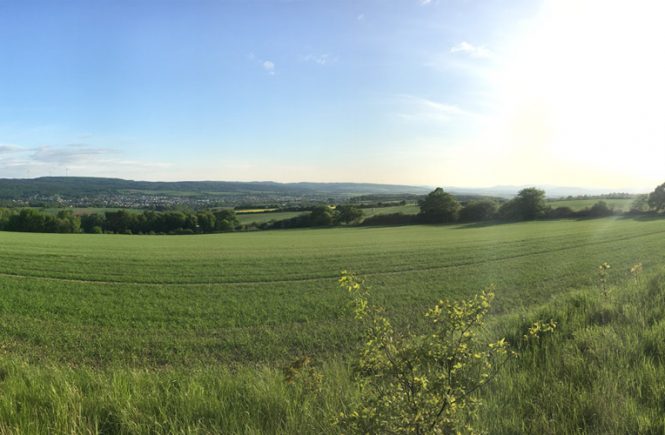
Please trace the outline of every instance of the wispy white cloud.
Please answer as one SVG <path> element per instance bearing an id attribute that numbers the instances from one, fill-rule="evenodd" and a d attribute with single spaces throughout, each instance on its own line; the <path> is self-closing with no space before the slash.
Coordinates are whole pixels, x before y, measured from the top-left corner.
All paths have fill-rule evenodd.
<path id="1" fill-rule="evenodd" d="M 470 43 L 466 41 L 463 41 L 450 48 L 450 53 L 460 53 L 465 54 L 473 58 L 487 59 L 492 58 L 493 54 L 489 49 L 484 46 L 478 46 Z"/>
<path id="2" fill-rule="evenodd" d="M 364 21 L 365 19 L 365 14 L 363 13 L 356 15 L 356 20 L 359 21 Z"/>
<path id="3" fill-rule="evenodd" d="M 429 5 L 430 4 L 434 2 L 431 0 L 418 0 L 420 5 L 423 6 Z"/>
<path id="4" fill-rule="evenodd" d="M 411 121 L 440 122 L 449 122 L 456 118 L 474 116 L 474 114 L 461 108 L 457 105 L 439 102 L 432 100 L 415 96 L 407 95 L 398 96 L 398 103 L 401 107 L 401 111 L 396 114 L 399 118 Z"/>
<path id="5" fill-rule="evenodd" d="M 272 61 L 268 60 L 264 60 L 261 64 L 263 68 L 268 74 L 273 75 L 275 74 L 275 65 Z"/>
<path id="6" fill-rule="evenodd" d="M 115 154 L 115 151 L 105 148 L 95 147 L 83 144 L 71 144 L 63 146 L 42 146 L 35 150 L 31 157 L 32 161 L 54 164 L 63 165 L 88 162 L 92 160 L 97 160 L 107 158 Z"/>
<path id="7" fill-rule="evenodd" d="M 251 62 L 257 65 L 270 75 L 276 75 L 276 65 L 274 61 L 267 59 L 263 59 L 257 56 L 252 52 L 247 55 L 247 59 Z"/>
<path id="8" fill-rule="evenodd" d="M 321 54 L 308 54 L 303 56 L 303 60 L 307 62 L 312 62 L 322 66 L 333 64 L 338 61 L 338 57 L 327 53 Z"/>
<path id="9" fill-rule="evenodd" d="M 0 144 L 0 155 L 3 154 L 10 154 L 22 151 L 24 149 L 20 147 L 19 146 L 11 144 Z"/>
<path id="10" fill-rule="evenodd" d="M 170 168 L 173 164 L 156 161 L 146 161 L 126 159 L 122 152 L 111 148 L 99 147 L 87 144 L 47 145 L 36 147 L 26 147 L 3 144 L 0 148 L 0 175 L 14 177 L 37 176 L 49 175 L 61 173 L 67 168 L 70 174 L 74 173 L 78 175 L 111 175 L 116 176 L 123 175 L 135 177 L 147 176 L 151 172 Z"/>

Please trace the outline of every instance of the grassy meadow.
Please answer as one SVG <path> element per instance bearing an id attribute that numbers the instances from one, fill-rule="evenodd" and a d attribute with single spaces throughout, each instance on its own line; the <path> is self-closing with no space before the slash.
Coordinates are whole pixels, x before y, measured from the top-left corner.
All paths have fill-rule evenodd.
<path id="1" fill-rule="evenodd" d="M 307 212 L 289 211 L 268 211 L 266 212 L 241 212 L 237 213 L 237 217 L 240 223 L 246 225 L 253 224 L 259 224 L 271 221 L 278 221 L 293 218 Z M 379 214 L 401 213 L 411 215 L 416 215 L 419 211 L 419 207 L 414 203 L 412 204 L 399 205 L 384 207 L 379 207 L 363 208 L 363 218 L 370 217 Z"/>
<path id="2" fill-rule="evenodd" d="M 550 344 L 522 349 L 523 357 L 509 367 L 485 394 L 484 419 L 497 423 L 489 429 L 503 433 L 547 431 L 601 433 L 626 416 L 621 432 L 662 429 L 665 406 L 656 397 L 664 389 L 665 328 L 664 280 L 657 278 L 665 262 L 665 219 L 613 219 L 531 222 L 514 224 L 312 229 L 187 236 L 145 236 L 0 233 L 0 432 L 53 433 L 325 433 L 331 431 L 330 421 L 343 406 L 358 397 L 348 368 L 360 335 L 336 281 L 341 269 L 353 270 L 366 278 L 376 301 L 386 306 L 397 325 L 411 324 L 439 297 L 466 297 L 493 283 L 497 293 L 488 334 L 512 337 L 517 345 L 529 318 L 555 318 L 560 325 Z M 318 393 L 285 382 L 281 370 L 298 356 L 310 355 L 324 374 L 323 388 Z M 602 261 L 612 264 L 610 298 L 600 296 L 596 269 Z M 627 269 L 641 261 L 645 275 L 638 283 Z M 610 407 L 601 400 L 608 394 L 627 403 Z M 555 398 L 542 397 L 548 391 L 555 391 Z"/>
<path id="3" fill-rule="evenodd" d="M 612 209 L 618 212 L 625 212 L 630 210 L 630 207 L 634 201 L 633 197 L 628 199 L 582 199 L 560 200 L 551 200 L 546 203 L 553 208 L 562 207 L 568 207 L 575 211 L 579 211 L 586 208 L 590 208 L 599 201 L 603 201 Z"/>
<path id="4" fill-rule="evenodd" d="M 271 221 L 276 221 L 288 219 L 295 217 L 305 212 L 285 211 L 268 211 L 266 212 L 239 212 L 237 216 L 240 223 L 245 225 L 254 224 L 260 224 Z M 420 209 L 416 203 L 408 203 L 410 204 L 388 206 L 386 207 L 375 207 L 363 208 L 363 219 L 381 214 L 386 214 L 401 213 L 407 215 L 415 215 L 419 213 Z M 579 211 L 590 208 L 600 200 L 598 199 L 572 199 L 570 200 L 548 200 L 547 205 L 553 208 L 564 207 L 568 207 L 575 211 Z M 634 199 L 604 199 L 603 201 L 612 209 L 616 212 L 620 213 L 629 211 Z"/>
<path id="5" fill-rule="evenodd" d="M 304 213 L 305 212 L 293 211 L 268 211 L 264 212 L 240 212 L 236 214 L 238 220 L 241 224 L 248 225 L 253 223 L 255 224 L 259 224 L 275 220 L 275 221 L 289 219 L 295 217 Z"/>

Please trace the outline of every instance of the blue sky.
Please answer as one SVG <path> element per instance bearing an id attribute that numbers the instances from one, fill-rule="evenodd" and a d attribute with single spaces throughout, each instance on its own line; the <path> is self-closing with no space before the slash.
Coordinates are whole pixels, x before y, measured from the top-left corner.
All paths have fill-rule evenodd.
<path id="1" fill-rule="evenodd" d="M 506 0 L 206 1 L 63 1 L 0 1 L 0 177 L 31 177 L 45 175 L 87 175 L 159 180 L 204 180 L 351 181 L 440 185 L 555 184 L 638 188 L 659 181 L 660 168 L 626 156 L 628 150 L 654 153 L 665 160 L 662 121 L 662 50 L 657 43 L 663 15 L 658 2 L 635 1 L 627 12 L 627 2 Z M 609 88 L 622 108 L 608 112 L 605 97 Z M 617 58 L 630 64 L 616 72 Z M 619 131 L 613 131 L 619 119 L 626 125 Z M 617 39 L 617 26 L 628 32 Z"/>

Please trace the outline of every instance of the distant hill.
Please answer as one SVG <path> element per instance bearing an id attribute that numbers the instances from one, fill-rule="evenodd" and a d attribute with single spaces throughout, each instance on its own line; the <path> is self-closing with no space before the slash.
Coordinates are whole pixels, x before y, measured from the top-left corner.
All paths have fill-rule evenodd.
<path id="1" fill-rule="evenodd" d="M 138 181 L 108 178 L 80 177 L 41 177 L 32 179 L 0 179 L 0 199 L 8 200 L 58 195 L 64 198 L 97 196 L 104 195 L 134 195 L 139 194 L 187 197 L 208 196 L 238 196 L 247 195 L 301 197 L 322 197 L 329 196 L 336 197 L 372 194 L 424 194 L 432 189 L 426 187 L 399 185 L 356 183 L 279 183 L 267 181 L 251 182 L 216 181 L 195 181 L 161 182 Z"/>
<path id="2" fill-rule="evenodd" d="M 31 205 L 80 206 L 146 207 L 187 205 L 199 207 L 214 206 L 233 206 L 241 204 L 276 204 L 281 206 L 307 203 L 353 200 L 387 201 L 404 200 L 412 201 L 431 191 L 434 187 L 386 184 L 360 183 L 317 183 L 313 182 L 281 183 L 266 181 L 247 182 L 227 181 L 193 181 L 161 182 L 139 181 L 110 178 L 82 177 L 41 177 L 32 179 L 0 179 L 0 200 L 4 205 L 17 206 Z M 511 198 L 521 189 L 528 186 L 498 186 L 485 188 L 443 187 L 462 200 L 480 196 L 500 198 Z M 610 193 L 610 190 L 549 186 L 535 186 L 546 191 L 548 197 L 552 198 Z"/>
<path id="3" fill-rule="evenodd" d="M 523 186 L 498 186 L 482 188 L 448 187 L 446 190 L 456 195 L 472 195 L 489 196 L 505 198 L 510 198 L 516 195 L 521 189 L 529 187 L 536 187 L 545 191 L 548 198 L 558 198 L 570 196 L 593 196 L 614 193 L 618 191 L 634 194 L 639 193 L 646 193 L 641 191 L 633 189 L 622 189 L 618 190 L 614 189 L 585 188 L 545 185 L 525 185 Z"/>

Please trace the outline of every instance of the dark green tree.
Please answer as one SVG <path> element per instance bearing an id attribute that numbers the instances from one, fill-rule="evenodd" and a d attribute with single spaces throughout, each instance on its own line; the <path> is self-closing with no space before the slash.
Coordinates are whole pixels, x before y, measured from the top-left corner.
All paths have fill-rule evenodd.
<path id="1" fill-rule="evenodd" d="M 648 203 L 651 208 L 658 212 L 665 210 L 665 183 L 663 183 L 655 188 L 655 189 L 649 196 Z"/>
<path id="2" fill-rule="evenodd" d="M 611 209 L 605 201 L 597 201 L 589 210 L 589 217 L 603 217 L 610 216 L 615 212 Z"/>
<path id="3" fill-rule="evenodd" d="M 10 231 L 29 232 L 46 232 L 46 224 L 48 219 L 47 215 L 33 209 L 22 209 L 16 214 L 10 216 L 6 225 L 6 229 Z"/>
<path id="4" fill-rule="evenodd" d="M 419 201 L 420 212 L 418 216 L 421 222 L 434 224 L 439 223 L 446 223 L 453 222 L 457 219 L 458 213 L 461 207 L 459 202 L 450 194 L 439 187 L 427 195 L 423 200 Z"/>
<path id="5" fill-rule="evenodd" d="M 8 209 L 0 208 L 0 230 L 4 230 L 11 215 L 12 216 L 13 215 L 13 211 Z"/>
<path id="6" fill-rule="evenodd" d="M 134 215 L 126 210 L 118 210 L 116 211 L 109 211 L 105 212 L 106 229 L 115 233 L 125 232 L 132 229 L 134 227 L 135 217 Z"/>
<path id="7" fill-rule="evenodd" d="M 60 210 L 56 215 L 54 219 L 54 232 L 61 233 L 79 233 L 81 230 L 81 224 L 80 217 L 73 214 L 72 210 Z"/>
<path id="8" fill-rule="evenodd" d="M 105 220 L 104 216 L 96 213 L 91 214 L 85 214 L 81 216 L 81 227 L 85 233 L 94 233 L 98 231 L 98 229 L 103 229 L 105 224 Z"/>
<path id="9" fill-rule="evenodd" d="M 363 211 L 359 208 L 351 205 L 340 205 L 336 207 L 334 219 L 336 224 L 342 223 L 349 224 L 355 222 L 361 219 L 363 215 Z"/>
<path id="10" fill-rule="evenodd" d="M 210 233 L 215 230 L 216 218 L 214 214 L 207 210 L 205 211 L 201 211 L 197 213 L 198 231 L 205 233 Z"/>
<path id="11" fill-rule="evenodd" d="M 236 215 L 235 211 L 230 209 L 223 209 L 214 212 L 215 218 L 216 219 L 215 226 L 217 231 L 232 231 L 236 229 L 240 224 Z"/>
<path id="12" fill-rule="evenodd" d="M 317 206 L 312 208 L 310 215 L 310 222 L 311 226 L 328 226 L 334 224 L 333 217 L 333 210 L 328 206 Z"/>
<path id="13" fill-rule="evenodd" d="M 533 220 L 541 218 L 545 216 L 548 210 L 545 200 L 545 191 L 535 188 L 525 188 L 520 191 L 516 197 L 502 205 L 499 212 L 500 216 L 504 219 L 511 220 Z"/>
<path id="14" fill-rule="evenodd" d="M 488 199 L 477 200 L 471 201 L 464 205 L 460 212 L 459 217 L 460 221 L 467 222 L 476 222 L 490 220 L 494 218 L 497 210 L 497 204 L 495 201 Z"/>

